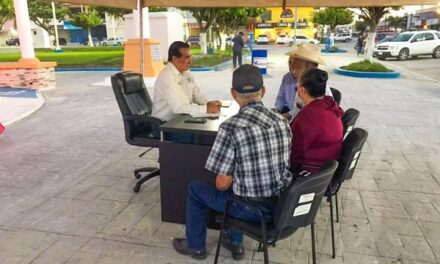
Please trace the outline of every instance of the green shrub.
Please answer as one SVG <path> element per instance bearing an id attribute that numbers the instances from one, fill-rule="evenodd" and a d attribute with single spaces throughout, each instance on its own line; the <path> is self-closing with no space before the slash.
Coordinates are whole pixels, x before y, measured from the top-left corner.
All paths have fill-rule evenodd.
<path id="1" fill-rule="evenodd" d="M 387 68 L 383 65 L 379 63 L 373 62 L 375 63 L 371 63 L 368 59 L 363 61 L 357 62 L 350 64 L 347 66 L 342 66 L 341 69 L 353 71 L 364 72 L 392 72 L 394 71 Z"/>

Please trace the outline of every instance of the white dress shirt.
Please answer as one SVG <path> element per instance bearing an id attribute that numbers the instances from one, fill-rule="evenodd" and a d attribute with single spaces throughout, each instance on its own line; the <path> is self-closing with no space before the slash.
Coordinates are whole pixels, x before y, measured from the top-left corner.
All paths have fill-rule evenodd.
<path id="1" fill-rule="evenodd" d="M 168 121 L 180 114 L 198 114 L 207 112 L 207 107 L 206 105 L 208 101 L 207 97 L 201 93 L 200 89 L 195 82 L 194 78 L 188 71 L 180 73 L 174 65 L 170 61 L 160 73 L 155 83 L 152 116 L 165 121 Z"/>

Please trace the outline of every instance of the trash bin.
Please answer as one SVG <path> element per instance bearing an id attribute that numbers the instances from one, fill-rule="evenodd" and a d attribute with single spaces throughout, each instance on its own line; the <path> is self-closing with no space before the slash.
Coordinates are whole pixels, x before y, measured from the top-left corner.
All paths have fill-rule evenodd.
<path id="1" fill-rule="evenodd" d="M 252 65 L 256 66 L 256 67 L 260 68 L 260 70 L 263 75 L 267 73 L 267 57 L 268 51 L 264 49 L 256 49 L 252 50 Z"/>

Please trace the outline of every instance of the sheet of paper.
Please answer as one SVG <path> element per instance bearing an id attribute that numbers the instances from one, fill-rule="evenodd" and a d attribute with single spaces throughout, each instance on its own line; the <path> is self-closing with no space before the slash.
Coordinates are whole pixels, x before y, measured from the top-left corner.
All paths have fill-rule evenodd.
<path id="1" fill-rule="evenodd" d="M 222 107 L 226 107 L 226 108 L 231 106 L 233 102 L 234 101 L 228 100 L 220 100 L 222 105 Z"/>
<path id="2" fill-rule="evenodd" d="M 201 113 L 191 114 L 192 117 L 219 117 L 221 114 L 221 112 L 217 112 L 219 113 Z"/>

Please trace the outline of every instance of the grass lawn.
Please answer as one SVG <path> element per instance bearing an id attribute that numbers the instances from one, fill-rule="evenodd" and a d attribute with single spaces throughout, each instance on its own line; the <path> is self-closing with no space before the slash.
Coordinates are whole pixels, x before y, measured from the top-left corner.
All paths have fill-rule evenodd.
<path id="1" fill-rule="evenodd" d="M 57 62 L 58 68 L 122 68 L 124 53 L 123 47 L 82 47 L 80 48 L 63 48 L 63 53 L 55 53 L 50 49 L 35 49 L 36 57 L 42 61 L 48 61 Z M 197 56 L 193 56 L 193 63 L 192 67 L 211 67 L 230 59 L 232 54 L 231 48 L 229 47 L 223 52 L 219 51 L 219 54 L 200 56 L 200 47 L 191 48 L 192 54 Z M 20 55 L 19 51 L 14 53 L 0 53 L 0 62 L 14 62 L 20 60 Z"/>
<path id="2" fill-rule="evenodd" d="M 394 71 L 387 68 L 383 65 L 379 63 L 373 62 L 375 63 L 372 63 L 368 60 L 358 62 L 354 63 L 344 66 L 340 67 L 345 70 L 355 71 L 362 72 L 392 72 Z"/>

